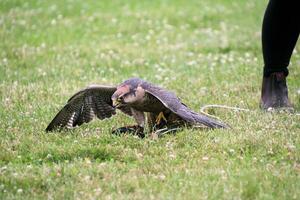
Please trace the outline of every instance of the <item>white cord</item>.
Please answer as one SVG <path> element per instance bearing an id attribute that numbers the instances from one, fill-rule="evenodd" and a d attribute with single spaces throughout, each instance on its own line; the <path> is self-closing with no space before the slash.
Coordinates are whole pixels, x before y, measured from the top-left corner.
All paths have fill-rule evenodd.
<path id="1" fill-rule="evenodd" d="M 212 105 L 206 105 L 200 108 L 200 112 L 203 114 L 216 119 L 221 120 L 221 119 L 213 115 L 209 114 L 206 112 L 205 111 L 206 109 L 211 108 L 222 108 L 229 109 L 237 111 L 241 111 L 250 112 L 250 110 L 248 109 L 241 108 L 228 106 L 224 105 L 210 104 Z"/>
<path id="2" fill-rule="evenodd" d="M 248 109 L 236 107 L 234 107 L 223 105 L 212 104 L 210 105 L 206 105 L 200 108 L 200 112 L 203 114 L 207 115 L 211 117 L 213 117 L 219 119 L 216 116 L 208 114 L 209 113 L 205 112 L 206 109 L 211 108 L 222 108 L 229 109 L 237 111 L 242 111 L 249 112 L 252 110 Z M 300 113 L 294 113 L 294 115 L 300 116 Z"/>
<path id="3" fill-rule="evenodd" d="M 182 128 L 176 128 L 168 129 L 167 127 L 165 128 L 159 129 L 153 133 L 159 136 L 161 136 L 167 133 L 174 131 L 180 130 Z"/>
<path id="4" fill-rule="evenodd" d="M 248 109 L 236 107 L 234 107 L 223 105 L 219 105 L 214 104 L 210 105 L 206 105 L 201 108 L 200 107 L 200 112 L 205 113 L 206 113 L 205 111 L 206 109 L 214 107 L 215 108 L 221 108 L 230 109 L 238 111 L 244 111 L 249 112 L 250 110 Z"/>

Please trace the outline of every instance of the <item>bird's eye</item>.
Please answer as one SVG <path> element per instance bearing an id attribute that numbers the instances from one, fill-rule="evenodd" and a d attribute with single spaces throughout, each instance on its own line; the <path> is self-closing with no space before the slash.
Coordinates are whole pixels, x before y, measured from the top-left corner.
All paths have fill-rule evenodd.
<path id="1" fill-rule="evenodd" d="M 118 96 L 118 101 L 123 101 L 124 100 L 124 96 L 120 96 L 119 98 Z"/>

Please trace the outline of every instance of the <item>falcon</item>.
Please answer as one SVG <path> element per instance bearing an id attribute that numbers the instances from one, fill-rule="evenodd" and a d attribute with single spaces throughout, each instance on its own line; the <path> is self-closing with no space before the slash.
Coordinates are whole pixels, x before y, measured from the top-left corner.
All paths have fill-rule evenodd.
<path id="1" fill-rule="evenodd" d="M 205 115 L 193 111 L 184 104 L 180 100 L 174 93 L 148 82 L 138 78 L 131 78 L 116 86 L 91 85 L 84 89 L 76 93 L 69 99 L 67 103 L 58 113 L 50 123 L 46 129 L 47 132 L 56 130 L 58 131 L 75 127 L 91 121 L 95 118 L 99 118 L 101 120 L 111 117 L 116 114 L 116 109 L 134 118 L 137 124 L 137 125 L 118 128 L 114 133 L 119 132 L 136 132 L 144 137 L 145 127 L 150 131 L 161 129 L 167 130 L 171 128 L 200 126 L 214 129 L 215 128 L 229 128 L 229 126 L 224 123 Z"/>

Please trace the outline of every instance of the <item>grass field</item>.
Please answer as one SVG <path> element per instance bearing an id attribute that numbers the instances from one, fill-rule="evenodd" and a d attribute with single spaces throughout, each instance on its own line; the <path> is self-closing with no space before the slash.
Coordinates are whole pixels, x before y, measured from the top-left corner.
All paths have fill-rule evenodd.
<path id="1" fill-rule="evenodd" d="M 261 22 L 267 0 L 238 1 L 232 0 L 197 0 L 109 1 L 51 0 L 0 0 L 0 195 L 0 199 L 300 199 L 300 117 L 292 114 L 282 113 L 266 113 L 259 109 L 260 88 L 263 64 L 262 60 L 260 38 Z M 97 120 L 69 132 L 45 134 L 44 129 L 70 96 L 78 90 L 92 83 L 115 85 L 130 77 L 140 77 L 174 91 L 188 105 L 195 110 L 207 104 L 218 104 L 248 108 L 252 112 L 235 112 L 231 110 L 217 109 L 210 111 L 234 127 L 229 130 L 197 130 L 185 129 L 174 135 L 168 135 L 157 140 L 149 138 L 140 139 L 130 135 L 115 136 L 110 133 L 113 128 L 135 122 L 122 114 L 105 121 Z M 296 109 L 300 110 L 300 58 L 298 45 L 292 59 L 288 80 L 290 96 Z"/>

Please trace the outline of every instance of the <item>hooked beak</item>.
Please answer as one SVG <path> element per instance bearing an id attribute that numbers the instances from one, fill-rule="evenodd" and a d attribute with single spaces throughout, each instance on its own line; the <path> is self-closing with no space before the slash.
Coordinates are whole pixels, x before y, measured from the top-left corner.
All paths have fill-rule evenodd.
<path id="1" fill-rule="evenodd" d="M 114 108 L 118 108 L 121 104 L 120 100 L 119 102 L 118 99 L 113 99 L 112 101 L 112 105 Z"/>

